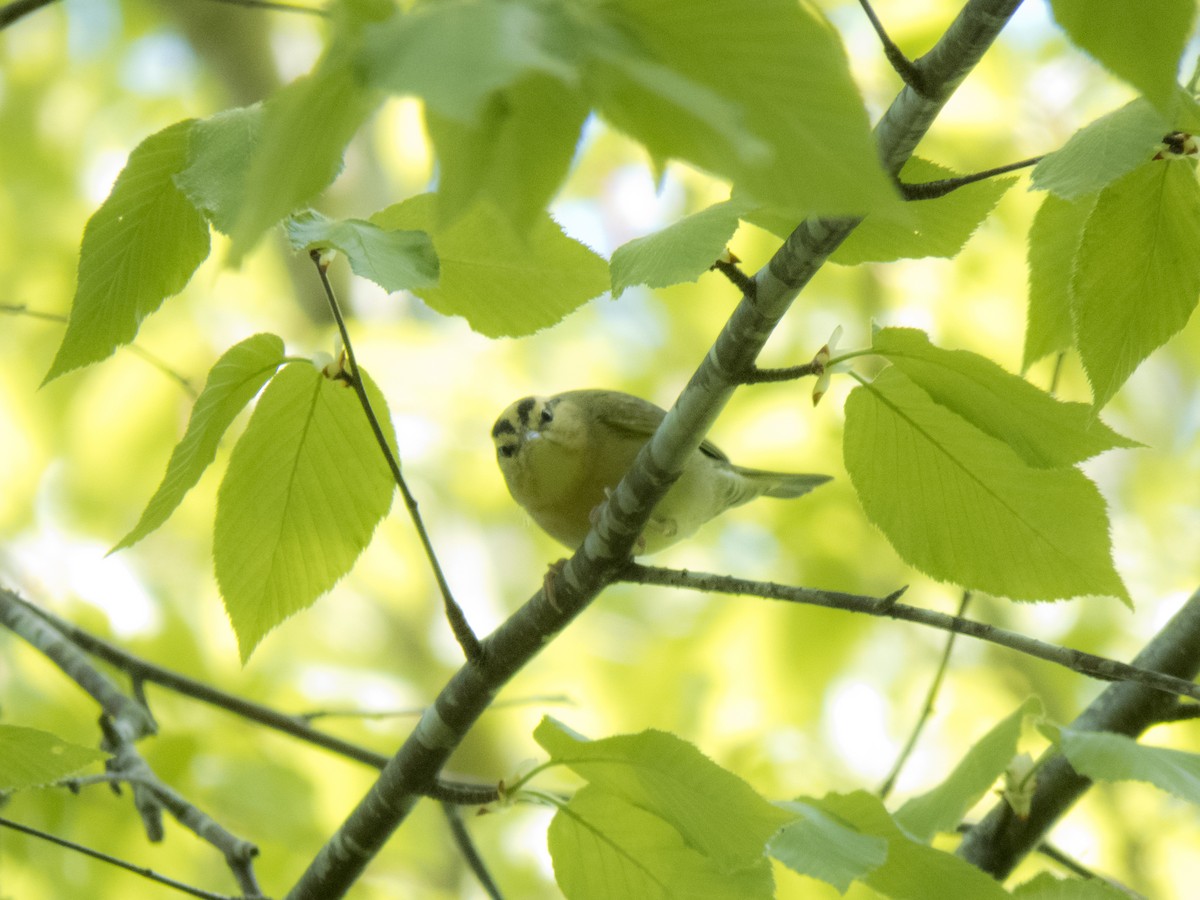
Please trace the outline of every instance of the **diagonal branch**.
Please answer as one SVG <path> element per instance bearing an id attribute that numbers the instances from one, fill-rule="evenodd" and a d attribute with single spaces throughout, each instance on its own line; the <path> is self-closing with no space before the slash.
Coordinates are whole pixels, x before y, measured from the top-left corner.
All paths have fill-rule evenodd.
<path id="1" fill-rule="evenodd" d="M 288 895 L 288 900 L 333 900 L 344 896 L 395 829 L 401 824 L 499 689 L 580 613 L 618 575 L 655 506 L 681 472 L 745 374 L 751 370 L 764 345 L 801 290 L 859 222 L 859 218 L 805 220 L 756 276 L 755 295 L 743 298 L 690 382 L 618 487 L 584 543 L 554 579 L 555 605 L 549 604 L 544 587 L 484 641 L 482 657 L 469 661 L 453 676 L 365 796 L 323 848 Z M 906 85 L 874 130 L 884 170 L 894 176 L 923 137 L 950 96 L 996 39 L 1021 0 L 970 0 L 934 48 L 914 64 L 921 72 L 922 93 Z"/>
<path id="2" fill-rule="evenodd" d="M 957 854 L 997 878 L 1003 878 L 1028 854 L 1093 783 L 1075 771 L 1062 755 L 1049 751 L 1039 762 L 1038 779 L 1029 816 L 1023 819 L 1015 816 L 1006 801 L 1000 800 L 985 817 L 967 832 Z M 1154 724 L 1169 720 L 1177 707 L 1175 698 L 1146 685 L 1126 682 L 1108 686 L 1070 726 L 1076 730 L 1107 731 L 1137 737 Z M 1200 671 L 1200 590 L 1196 592 L 1133 660 L 1134 666 L 1182 679 L 1194 679 Z"/>

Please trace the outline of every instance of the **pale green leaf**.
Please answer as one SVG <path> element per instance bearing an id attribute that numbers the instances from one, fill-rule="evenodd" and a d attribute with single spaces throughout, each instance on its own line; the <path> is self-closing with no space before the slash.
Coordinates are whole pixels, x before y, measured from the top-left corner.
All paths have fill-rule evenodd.
<path id="1" fill-rule="evenodd" d="M 90 218 L 84 230 L 79 259 L 77 286 L 65 335 L 43 384 L 73 369 L 105 359 L 119 347 L 134 340 L 142 319 L 159 308 L 164 300 L 182 290 L 198 266 L 208 257 L 210 245 L 208 225 L 172 180 L 186 166 L 188 137 L 194 121 L 185 119 L 147 138 L 134 149 L 106 200 Z"/>
<path id="2" fill-rule="evenodd" d="M 1095 196 L 1091 195 L 1072 201 L 1047 193 L 1030 228 L 1028 243 L 1029 307 L 1022 366 L 1026 369 L 1046 355 L 1066 350 L 1073 345 L 1070 290 L 1084 227 L 1095 203 Z"/>
<path id="3" fill-rule="evenodd" d="M 613 898 L 713 900 L 767 900 L 773 896 L 773 879 L 765 857 L 740 869 L 728 870 L 689 844 L 670 823 L 614 794 L 592 787 L 584 787 L 556 814 L 548 829 L 548 844 L 557 881 L 567 900 L 609 900 Z"/>
<path id="4" fill-rule="evenodd" d="M 478 121 L 489 98 L 531 75 L 544 74 L 568 84 L 576 81 L 575 52 L 569 33 L 561 32 L 563 23 L 550 6 L 513 2 L 479 2 L 470 0 L 424 4 L 367 31 L 361 56 L 367 83 L 396 93 L 418 95 L 437 115 L 469 126 Z"/>
<path id="5" fill-rule="evenodd" d="M 1107 732 L 1084 731 L 1064 728 L 1059 731 L 1059 743 L 1071 766 L 1082 775 L 1097 781 L 1133 780 L 1147 782 L 1189 803 L 1200 804 L 1200 754 L 1167 748 L 1144 746 L 1129 736 Z"/>
<path id="6" fill-rule="evenodd" d="M 1086 51 L 1116 75 L 1133 85 L 1160 109 L 1169 112 L 1173 109 L 1180 58 L 1196 15 L 1196 0 L 1156 0 L 1152 4 L 1141 0 L 1106 0 L 1100 9 L 1093 0 L 1050 0 L 1054 18 L 1075 44 Z"/>
<path id="7" fill-rule="evenodd" d="M 331 379 L 308 363 L 293 363 L 282 368 L 262 394 L 245 431 L 235 447 L 218 496 L 213 552 L 217 579 L 244 661 L 267 632 L 314 601 L 348 572 L 390 506 L 395 485 L 353 388 L 341 380 Z M 386 402 L 364 374 L 368 395 L 385 434 L 394 440 Z"/>
<path id="8" fill-rule="evenodd" d="M 938 403 L 987 434 L 1007 444 L 1026 464 L 1040 469 L 1069 466 L 1116 447 L 1142 446 L 1116 433 L 1097 419 L 1088 404 L 1061 401 L 984 357 L 968 351 L 951 351 L 932 346 L 923 330 L 904 328 L 888 328 L 877 331 L 872 342 L 875 352 L 887 358 Z"/>
<path id="9" fill-rule="evenodd" d="M 685 844 L 714 861 L 723 872 L 754 866 L 762 858 L 767 840 L 793 817 L 760 797 L 747 783 L 707 758 L 694 746 L 669 733 L 651 730 L 590 741 L 546 716 L 534 731 L 535 739 L 557 763 L 564 764 L 594 786 L 615 795 L 661 819 L 681 834 Z"/>
<path id="10" fill-rule="evenodd" d="M 696 280 L 709 269 L 722 254 L 737 228 L 740 215 L 746 211 L 746 205 L 740 201 L 728 200 L 692 214 L 653 234 L 632 240 L 615 250 L 610 263 L 612 291 L 614 298 L 619 297 L 627 287 L 640 284 L 658 288 Z"/>
<path id="11" fill-rule="evenodd" d="M 233 231 L 246 191 L 246 175 L 262 132 L 263 112 L 261 103 L 246 107 L 227 110 L 194 123 L 189 139 L 188 166 L 175 177 L 176 184 L 194 206 L 203 213 L 215 229 L 227 235 Z"/>
<path id="12" fill-rule="evenodd" d="M 1048 872 L 1043 872 L 1029 881 L 1016 887 L 1013 891 L 1013 896 L 1025 900 L 1129 900 L 1128 894 L 1097 878 L 1083 879 L 1060 879 Z"/>
<path id="13" fill-rule="evenodd" d="M 440 223 L 447 226 L 481 200 L 491 203 L 519 233 L 531 227 L 543 212 L 567 174 L 588 109 L 580 94 L 552 77 L 533 75 L 487 98 L 474 120 L 466 121 L 426 108 L 426 124 L 438 157 L 438 214 Z"/>
<path id="14" fill-rule="evenodd" d="M 843 265 L 856 265 L 866 262 L 888 262 L 905 258 L 939 257 L 950 258 L 956 255 L 1006 191 L 1018 180 L 1014 177 L 988 179 L 961 187 L 940 198 L 912 202 L 905 208 L 911 215 L 904 218 L 868 217 L 853 230 L 849 236 L 830 256 L 830 261 Z M 959 174 L 950 169 L 913 156 L 899 173 L 903 182 L 917 184 L 953 178 Z"/>
<path id="15" fill-rule="evenodd" d="M 173 451 L 163 480 L 147 505 L 138 523 L 110 552 L 133 545 L 163 524 L 198 480 L 214 458 L 219 441 L 236 416 L 262 387 L 283 361 L 283 342 L 278 336 L 263 333 L 248 338 L 226 351 L 211 369 L 203 391 L 194 406 L 185 434 Z"/>
<path id="16" fill-rule="evenodd" d="M 788 810 L 798 814 L 798 818 L 778 832 L 769 844 L 769 854 L 794 871 L 830 884 L 843 894 L 854 881 L 861 879 L 886 860 L 888 845 L 886 840 L 878 836 L 863 834 L 830 815 L 819 807 L 802 801 L 782 804 Z"/>
<path id="17" fill-rule="evenodd" d="M 1145 358 L 1185 326 L 1200 297 L 1200 189 L 1192 160 L 1149 162 L 1102 191 L 1085 227 L 1073 281 L 1072 306 L 1077 346 L 1090 382 L 1096 409 L 1104 406 Z"/>
<path id="18" fill-rule="evenodd" d="M 1009 897 L 1001 884 L 965 860 L 908 838 L 889 815 L 879 798 L 864 791 L 848 794 L 832 794 L 810 802 L 862 834 L 875 836 L 887 840 L 887 859 L 862 879 L 870 887 L 893 900 L 999 900 Z"/>
<path id="19" fill-rule="evenodd" d="M 93 748 L 70 743 L 53 734 L 32 728 L 10 725 L 0 725 L 0 791 L 14 790 L 48 784 L 72 774 L 84 767 L 107 758 L 108 754 Z"/>
<path id="20" fill-rule="evenodd" d="M 587 9 L 591 16 L 584 24 L 585 86 L 603 117 L 644 144 L 654 159 L 680 158 L 728 179 L 762 204 L 805 212 L 855 215 L 894 206 L 895 192 L 880 166 L 865 111 L 837 33 L 812 6 L 785 0 L 752 0 L 732 6 L 698 6 L 690 0 L 613 0 Z"/>
<path id="21" fill-rule="evenodd" d="M 981 431 L 933 400 L 895 367 L 890 367 L 871 383 L 855 389 L 846 402 L 843 459 L 864 510 L 905 561 L 936 579 L 1019 600 L 1042 600 L 1092 594 L 1112 595 L 1128 602 L 1128 594 L 1112 564 L 1107 509 L 1095 485 L 1076 469 L 1039 469 L 1028 466 L 1010 447 Z"/>
<path id="22" fill-rule="evenodd" d="M 333 249 L 345 254 L 354 273 L 371 280 L 390 292 L 432 287 L 438 282 L 438 260 L 429 235 L 422 231 L 402 230 L 385 230 L 372 223 L 358 219 L 332 220 L 312 210 L 306 210 L 290 218 L 286 224 L 287 236 L 296 250 Z"/>
<path id="23" fill-rule="evenodd" d="M 288 85 L 264 102 L 261 133 L 253 152 L 231 236 L 230 263 L 236 265 L 253 248 L 265 230 L 312 201 L 341 172 L 344 147 L 377 105 L 376 93 L 362 86 L 346 52 L 335 44 L 313 71 Z"/>
<path id="24" fill-rule="evenodd" d="M 436 222 L 435 198 L 429 194 L 417 196 L 373 215 L 370 221 L 385 229 L 417 229 L 430 233 L 440 262 L 440 279 L 437 287 L 416 289 L 415 293 L 440 314 L 463 316 L 474 330 L 491 337 L 527 335 L 554 324 L 608 287 L 608 275 L 606 262 L 585 246 L 567 237 L 548 215 L 538 216 L 527 235 L 517 235 L 502 217 L 484 203 L 443 229 Z"/>
<path id="25" fill-rule="evenodd" d="M 1041 702 L 1031 697 L 1012 714 L 1000 722 L 970 748 L 964 757 L 946 779 L 935 788 L 906 802 L 895 814 L 895 820 L 911 837 L 926 843 L 937 833 L 953 831 L 962 821 L 964 816 L 996 782 L 1003 774 L 1016 753 L 1024 719 L 1029 715 L 1041 715 Z"/>
<path id="26" fill-rule="evenodd" d="M 1046 156 L 1032 171 L 1032 185 L 1035 190 L 1046 190 L 1064 199 L 1075 200 L 1095 193 L 1151 159 L 1165 134 L 1170 130 L 1170 122 L 1150 104 L 1139 98 L 1121 108 L 1101 117 L 1074 134 L 1062 148 Z"/>

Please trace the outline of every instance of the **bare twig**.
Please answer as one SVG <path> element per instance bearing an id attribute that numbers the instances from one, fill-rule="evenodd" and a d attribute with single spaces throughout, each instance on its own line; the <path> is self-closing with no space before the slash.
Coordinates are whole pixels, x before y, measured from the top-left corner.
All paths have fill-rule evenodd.
<path id="1" fill-rule="evenodd" d="M 497 886 L 464 823 L 458 805 L 442 802 L 442 808 L 450 828 L 456 846 L 484 891 L 491 900 L 504 900 L 498 886 Z"/>
<path id="2" fill-rule="evenodd" d="M 16 0 L 0 8 L 0 30 L 4 29 L 26 15 L 30 14 L 55 1 L 53 0 Z"/>
<path id="3" fill-rule="evenodd" d="M 901 193 L 905 200 L 915 201 L 937 199 L 965 186 L 1035 165 L 1044 157 L 1038 156 L 986 170 L 961 176 L 929 182 L 913 184 L 896 181 Z"/>
<path id="4" fill-rule="evenodd" d="M 148 868 L 138 866 L 105 853 L 8 819 L 0 817 L 0 826 L 46 841 L 134 873 L 154 882 L 204 900 L 247 900 L 247 898 L 237 898 L 200 889 L 157 873 Z"/>
<path id="5" fill-rule="evenodd" d="M 323 262 L 321 250 L 312 250 L 310 255 L 315 265 L 343 343 L 349 367 L 349 379 L 357 395 L 400 492 L 443 597 L 445 614 L 457 641 L 469 661 L 478 660 L 483 652 L 480 643 L 470 626 L 462 609 L 453 596 L 419 512 L 417 503 L 406 483 L 395 455 L 370 404 L 354 353 L 343 315 L 327 275 L 327 263 Z"/>
<path id="6" fill-rule="evenodd" d="M 864 613 L 912 622 L 1004 646 L 1032 657 L 1042 659 L 1099 680 L 1138 683 L 1166 693 L 1200 699 L 1200 686 L 1187 680 L 1081 651 L 1050 644 L 1027 636 L 973 620 L 894 602 L 897 594 L 878 598 L 769 583 L 713 574 L 654 568 L 631 563 L 620 572 L 620 578 L 626 581 L 710 592 L 744 595 Z"/>
<path id="7" fill-rule="evenodd" d="M 896 72 L 907 85 L 920 94 L 925 94 L 924 79 L 918 66 L 903 53 L 898 46 L 890 37 L 868 0 L 860 0 L 861 5 L 880 41 L 886 57 Z"/>
<path id="8" fill-rule="evenodd" d="M 901 771 L 912 753 L 917 741 L 934 709 L 936 700 L 942 685 L 956 637 L 956 632 L 951 632 L 947 637 L 942 656 L 928 691 L 922 708 L 905 744 L 879 790 L 880 799 L 885 799 L 889 796 Z M 970 591 L 964 591 L 960 603 L 957 616 L 962 618 L 969 604 L 971 596 Z"/>
<path id="9" fill-rule="evenodd" d="M 723 257 L 714 262 L 710 268 L 724 274 L 729 281 L 742 292 L 744 296 L 751 298 L 755 296 L 757 285 L 754 279 L 744 273 L 738 264 L 737 258 L 727 251 L 727 258 Z"/>
<path id="10" fill-rule="evenodd" d="M 210 2 L 217 2 L 246 8 L 308 15 L 326 18 L 330 16 L 329 10 L 322 7 L 314 7 L 278 2 L 274 0 L 210 0 Z"/>

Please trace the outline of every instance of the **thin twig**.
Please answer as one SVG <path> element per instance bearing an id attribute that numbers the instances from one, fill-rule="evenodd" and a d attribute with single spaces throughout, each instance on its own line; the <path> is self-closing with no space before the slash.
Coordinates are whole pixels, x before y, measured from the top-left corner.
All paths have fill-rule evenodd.
<path id="1" fill-rule="evenodd" d="M 138 866 L 121 859 L 74 842 L 0 816 L 0 827 L 5 827 L 46 841 L 134 873 L 152 881 L 204 900 L 246 900 L 246 898 L 237 898 L 200 889 L 157 873 L 148 868 Z"/>
<path id="2" fill-rule="evenodd" d="M 889 796 L 902 769 L 913 752 L 918 739 L 934 709 L 936 699 L 940 691 L 957 634 L 952 631 L 947 638 L 939 664 L 929 688 L 921 711 L 903 748 L 897 758 L 890 772 L 879 789 L 879 797 L 884 800 Z M 957 616 L 962 618 L 969 604 L 971 596 L 970 591 L 964 591 L 959 606 Z"/>
<path id="3" fill-rule="evenodd" d="M 898 46 L 890 37 L 868 0 L 860 0 L 861 5 L 880 41 L 886 57 L 903 82 L 921 95 L 926 95 L 924 78 L 918 66 L 903 53 Z"/>
<path id="4" fill-rule="evenodd" d="M 426 706 L 387 710 L 327 709 L 297 713 L 296 717 L 308 722 L 321 718 L 351 718 L 369 720 L 377 720 L 401 717 L 417 717 L 423 715 L 427 710 Z M 564 694 L 534 695 L 495 701 L 488 709 L 493 710 L 504 708 L 540 704 L 577 705 L 572 698 Z"/>
<path id="5" fill-rule="evenodd" d="M 134 353 L 172 380 L 178 383 L 185 392 L 194 400 L 200 395 L 188 378 L 173 368 L 160 357 L 144 349 L 135 343 L 128 343 L 124 348 Z M 25 304 L 0 304 L 0 312 L 64 324 L 68 322 L 68 317 L 62 314 L 45 312 L 28 308 Z"/>
<path id="6" fill-rule="evenodd" d="M 824 371 L 825 365 L 814 361 L 804 364 L 790 367 L 778 368 L 761 368 L 755 367 L 739 379 L 742 384 L 749 385 L 767 383 L 774 383 L 790 381 L 811 375 L 819 375 Z"/>
<path id="7" fill-rule="evenodd" d="M 711 265 L 709 269 L 719 271 L 747 297 L 753 299 L 756 293 L 757 285 L 753 278 L 744 273 L 737 264 L 738 260 L 730 253 L 727 258 L 718 259 Z"/>
<path id="8" fill-rule="evenodd" d="M 445 577 L 418 509 L 418 504 L 410 491 L 402 474 L 399 463 L 388 442 L 367 396 L 341 309 L 327 275 L 328 264 L 322 261 L 322 251 L 314 249 L 310 254 L 316 268 L 341 337 L 349 366 L 349 377 L 401 494 L 443 597 L 445 613 L 454 634 L 468 661 L 475 662 L 481 660 L 482 650 L 479 640 L 471 628 L 462 609 L 454 598 Z"/>
<path id="9" fill-rule="evenodd" d="M 945 196 L 955 190 L 974 183 L 1036 165 L 1043 157 L 1039 156 L 970 174 L 946 179 L 914 184 L 896 181 L 902 196 L 906 200 L 915 201 L 937 199 Z"/>
<path id="10" fill-rule="evenodd" d="M 504 900 L 500 890 L 491 875 L 471 836 L 464 823 L 458 805 L 442 802 L 442 808 L 450 828 L 456 846 L 487 896 L 493 900 Z"/>
<path id="11" fill-rule="evenodd" d="M 210 2 L 218 2 L 230 5 L 248 8 L 309 15 L 326 18 L 330 17 L 330 11 L 323 7 L 311 7 L 278 2 L 274 0 L 210 0 Z"/>
<path id="12" fill-rule="evenodd" d="M 21 18 L 55 1 L 53 0 L 17 0 L 0 8 L 0 30 L 6 28 Z"/>
<path id="13" fill-rule="evenodd" d="M 884 598 L 878 598 L 769 583 L 713 574 L 654 568 L 630 562 L 620 574 L 620 579 L 628 582 L 672 587 L 709 592 L 743 595 L 883 616 L 953 632 L 1007 647 L 1032 657 L 1045 660 L 1079 673 L 1104 681 L 1139 683 L 1163 692 L 1200 699 L 1200 685 L 1189 681 L 1084 652 L 1047 643 L 1027 636 L 973 620 L 897 603 L 898 593 Z"/>
<path id="14" fill-rule="evenodd" d="M 4 621 L 4 609 L 8 603 L 16 604 L 46 621 L 77 647 L 125 672 L 135 681 L 149 682 L 224 710 L 350 759 L 378 769 L 386 764 L 388 757 L 315 729 L 302 719 L 220 690 L 209 685 L 152 663 L 100 638 L 5 589 L 0 588 L 0 622 Z M 431 798 L 469 805 L 483 805 L 498 800 L 498 789 L 493 785 L 438 779 L 427 793 Z"/>

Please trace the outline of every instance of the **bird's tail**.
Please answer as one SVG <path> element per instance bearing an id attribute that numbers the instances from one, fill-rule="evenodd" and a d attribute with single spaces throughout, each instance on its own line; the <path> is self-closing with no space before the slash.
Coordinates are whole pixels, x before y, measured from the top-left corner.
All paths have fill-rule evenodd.
<path id="1" fill-rule="evenodd" d="M 737 472 L 762 488 L 761 495 L 775 498 L 786 499 L 798 497 L 831 480 L 830 476 L 815 474 L 792 474 L 753 469 L 735 466 Z"/>

